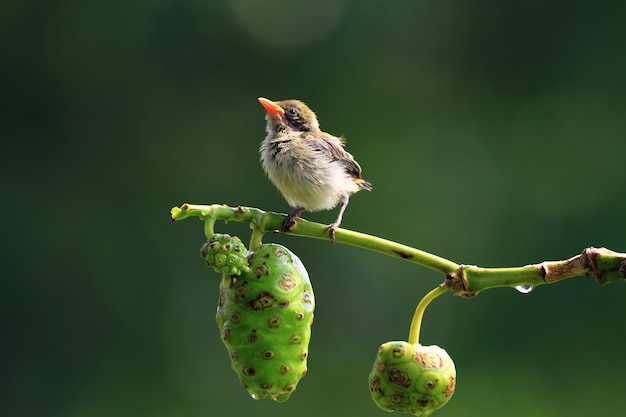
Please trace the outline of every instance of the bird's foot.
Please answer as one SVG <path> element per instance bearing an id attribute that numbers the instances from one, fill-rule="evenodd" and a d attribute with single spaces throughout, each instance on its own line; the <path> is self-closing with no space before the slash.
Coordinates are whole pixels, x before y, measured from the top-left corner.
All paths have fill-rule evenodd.
<path id="1" fill-rule="evenodd" d="M 287 215 L 283 223 L 283 232 L 290 232 L 294 230 L 296 226 L 296 220 L 300 219 L 300 214 L 305 210 L 300 208 L 293 211 Z"/>
<path id="2" fill-rule="evenodd" d="M 336 242 L 335 230 L 339 227 L 339 223 L 337 221 L 326 226 L 325 230 L 328 231 L 329 231 L 329 235 L 332 243 L 335 244 Z"/>

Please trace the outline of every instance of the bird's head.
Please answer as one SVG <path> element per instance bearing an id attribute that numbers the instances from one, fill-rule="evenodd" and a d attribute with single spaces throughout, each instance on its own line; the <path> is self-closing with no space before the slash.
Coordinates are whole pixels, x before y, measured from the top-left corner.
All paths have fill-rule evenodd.
<path id="1" fill-rule="evenodd" d="M 268 133 L 277 132 L 285 130 L 298 131 L 319 131 L 319 124 L 315 113 L 305 104 L 298 100 L 287 100 L 275 102 L 262 97 L 258 99 L 261 104 L 267 111 L 267 129 Z"/>

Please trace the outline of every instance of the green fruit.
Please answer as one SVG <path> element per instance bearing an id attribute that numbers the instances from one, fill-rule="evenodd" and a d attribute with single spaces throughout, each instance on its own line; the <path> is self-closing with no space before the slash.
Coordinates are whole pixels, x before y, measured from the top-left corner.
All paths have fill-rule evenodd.
<path id="1" fill-rule="evenodd" d="M 287 400 L 307 370 L 308 345 L 310 338 L 314 307 L 314 297 L 307 271 L 297 256 L 281 245 L 265 244 L 248 256 L 249 271 L 239 276 L 224 274 L 220 286 L 220 294 L 216 318 L 221 334 L 221 338 L 229 353 L 232 367 L 238 375 L 241 383 L 255 399 L 270 398 L 281 403 Z"/>
<path id="2" fill-rule="evenodd" d="M 452 360 L 445 350 L 435 345 L 431 346 L 413 345 L 403 341 L 386 342 L 380 346 L 373 368 L 370 374 L 369 381 L 371 395 L 375 403 L 383 410 L 410 413 L 420 417 L 425 417 L 446 404 L 454 393 L 456 382 L 456 371 Z"/>
<path id="3" fill-rule="evenodd" d="M 238 237 L 232 237 L 227 234 L 215 234 L 202 246 L 200 254 L 205 259 L 208 266 L 212 267 L 216 272 L 228 275 L 239 275 L 244 272 L 248 272 L 249 268 L 247 264 L 247 249 Z"/>

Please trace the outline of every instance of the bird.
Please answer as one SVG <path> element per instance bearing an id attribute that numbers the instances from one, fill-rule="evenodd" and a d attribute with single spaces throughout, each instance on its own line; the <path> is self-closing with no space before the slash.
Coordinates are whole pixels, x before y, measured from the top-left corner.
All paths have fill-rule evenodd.
<path id="1" fill-rule="evenodd" d="M 344 149 L 345 140 L 320 130 L 318 119 L 314 112 L 303 102 L 295 99 L 274 101 L 259 96 L 258 100 L 266 111 L 266 136 L 259 149 L 262 166 L 270 181 L 276 186 L 293 210 L 286 217 L 283 224 L 283 231 L 292 231 L 303 211 L 311 211 L 330 210 L 340 204 L 338 215 L 334 222 L 326 226 L 331 241 L 335 243 L 335 231 L 340 225 L 351 195 L 361 190 L 372 191 L 372 184 L 362 178 L 362 169 L 351 154 Z"/>

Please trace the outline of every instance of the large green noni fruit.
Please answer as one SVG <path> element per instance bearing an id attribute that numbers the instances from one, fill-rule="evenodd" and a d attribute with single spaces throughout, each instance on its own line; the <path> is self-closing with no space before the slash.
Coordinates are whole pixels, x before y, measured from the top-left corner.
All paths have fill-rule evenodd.
<path id="1" fill-rule="evenodd" d="M 270 398 L 281 403 L 287 400 L 307 370 L 308 345 L 310 340 L 314 308 L 314 295 L 307 271 L 298 257 L 286 248 L 277 244 L 264 244 L 247 257 L 250 270 L 239 275 L 224 274 L 220 286 L 220 294 L 216 318 L 221 334 L 221 338 L 229 353 L 232 367 L 238 375 L 241 383 L 255 399 Z"/>
<path id="2" fill-rule="evenodd" d="M 414 345 L 403 341 L 386 342 L 380 346 L 369 380 L 371 396 L 376 404 L 383 410 L 411 413 L 419 417 L 426 417 L 436 410 L 446 404 L 454 393 L 456 384 L 456 373 L 454 363 L 445 350 L 435 345 L 431 346 Z"/>

